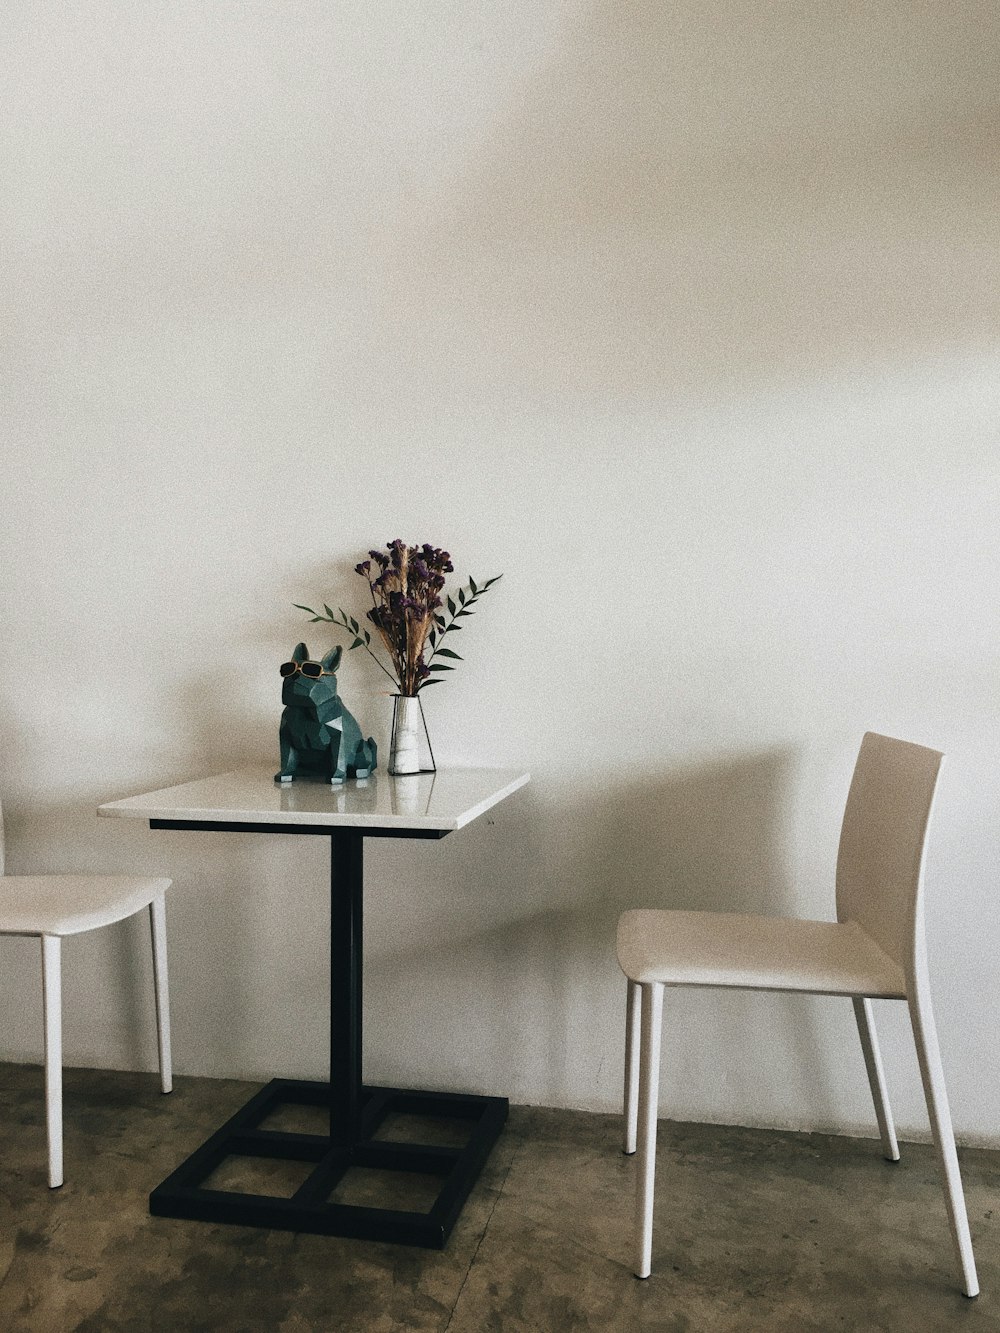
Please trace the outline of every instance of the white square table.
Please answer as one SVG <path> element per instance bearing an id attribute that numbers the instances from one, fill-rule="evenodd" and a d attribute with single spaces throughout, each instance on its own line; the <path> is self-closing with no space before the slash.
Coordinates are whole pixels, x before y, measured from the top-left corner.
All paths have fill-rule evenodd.
<path id="1" fill-rule="evenodd" d="M 362 1075 L 363 855 L 365 837 L 438 839 L 465 826 L 528 782 L 530 775 L 512 770 L 454 769 L 403 777 L 382 774 L 337 785 L 303 781 L 276 784 L 272 768 L 252 767 L 101 805 L 98 815 L 147 819 L 151 828 L 324 836 L 331 843 L 330 1074 L 328 1083 L 274 1078 L 149 1195 L 153 1215 L 225 1222 L 442 1248 L 507 1118 L 508 1100 L 500 1097 L 432 1092 L 365 1085 Z M 428 1212 L 332 1203 L 328 1197 L 351 1166 L 440 1176 L 441 1190 Z M 204 1182 L 225 1159 L 234 1155 L 314 1163 L 304 1182 L 289 1198 L 206 1188 Z M 373 1137 L 392 1113 L 466 1120 L 470 1126 L 469 1140 L 460 1148 L 399 1142 Z M 329 1134 L 289 1133 L 260 1127 L 279 1106 L 290 1104 L 329 1107 Z"/>

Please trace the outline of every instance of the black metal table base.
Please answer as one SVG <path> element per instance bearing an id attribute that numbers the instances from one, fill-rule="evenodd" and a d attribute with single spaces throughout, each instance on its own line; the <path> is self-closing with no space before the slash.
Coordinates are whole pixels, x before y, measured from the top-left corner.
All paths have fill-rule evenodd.
<path id="1" fill-rule="evenodd" d="M 150 1194 L 150 1213 L 159 1216 L 212 1221 L 390 1242 L 442 1249 L 507 1118 L 508 1102 L 505 1098 L 363 1086 L 355 1130 L 344 1135 L 292 1133 L 260 1127 L 283 1104 L 329 1107 L 331 1091 L 329 1083 L 274 1079 L 253 1098 Z M 440 1177 L 441 1189 L 426 1213 L 330 1202 L 330 1196 L 351 1166 Z M 282 1197 L 206 1188 L 204 1183 L 227 1158 L 244 1157 L 316 1164 L 293 1195 Z M 416 1144 L 374 1137 L 390 1113 L 469 1121 L 469 1137 L 461 1147 Z"/>
<path id="2" fill-rule="evenodd" d="M 507 1118 L 507 1098 L 413 1091 L 365 1085 L 362 1074 L 363 856 L 365 837 L 442 838 L 447 831 L 427 828 L 287 825 L 152 819 L 150 827 L 329 837 L 331 849 L 330 986 L 330 1079 L 326 1082 L 274 1079 L 149 1195 L 153 1215 L 256 1226 L 442 1248 Z M 357 1167 L 440 1178 L 441 1186 L 433 1205 L 425 1212 L 354 1205 L 330 1200 L 347 1171 Z M 226 1159 L 240 1157 L 312 1163 L 314 1167 L 292 1195 L 276 1196 L 205 1187 L 211 1176 Z M 469 1138 L 461 1148 L 399 1142 L 376 1137 L 386 1117 L 393 1113 L 469 1121 Z M 321 1134 L 290 1133 L 261 1127 L 271 1114 L 286 1103 L 319 1107 L 328 1112 L 328 1132 Z"/>

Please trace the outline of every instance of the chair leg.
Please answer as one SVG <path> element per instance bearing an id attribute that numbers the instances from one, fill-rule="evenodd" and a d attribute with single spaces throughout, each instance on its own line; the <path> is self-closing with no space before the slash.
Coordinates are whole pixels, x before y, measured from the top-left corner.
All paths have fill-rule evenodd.
<path id="1" fill-rule="evenodd" d="M 646 1279 L 651 1273 L 654 1188 L 663 991 L 661 982 L 641 985 L 642 1014 L 641 1026 L 640 1087 L 638 1125 L 638 1172 L 636 1202 L 636 1261 L 635 1276 Z"/>
<path id="2" fill-rule="evenodd" d="M 64 1180 L 62 1094 L 62 1015 L 61 992 L 61 939 L 57 936 L 42 935 L 43 1005 L 46 1115 L 49 1185 L 52 1189 L 62 1185 Z"/>
<path id="3" fill-rule="evenodd" d="M 970 1298 L 979 1294 L 979 1287 L 954 1137 L 933 1013 L 929 996 L 918 991 L 909 999 L 909 1009 L 924 1092 L 943 1181 L 950 1226 L 961 1273 L 964 1293 Z"/>
<path id="4" fill-rule="evenodd" d="M 165 902 L 163 895 L 150 902 L 149 910 L 152 942 L 158 1053 L 162 1093 L 172 1092 L 172 1076 L 169 997 L 166 941 Z"/>
<path id="5" fill-rule="evenodd" d="M 641 1028 L 641 998 L 638 984 L 629 979 L 627 983 L 624 1095 L 624 1143 L 623 1150 L 626 1155 L 633 1155 L 636 1150 L 639 1086 L 639 1051 Z"/>
<path id="6" fill-rule="evenodd" d="M 852 1000 L 882 1144 L 884 1157 L 892 1162 L 899 1161 L 899 1152 L 875 1027 L 871 1001 L 867 998 L 855 996 Z"/>

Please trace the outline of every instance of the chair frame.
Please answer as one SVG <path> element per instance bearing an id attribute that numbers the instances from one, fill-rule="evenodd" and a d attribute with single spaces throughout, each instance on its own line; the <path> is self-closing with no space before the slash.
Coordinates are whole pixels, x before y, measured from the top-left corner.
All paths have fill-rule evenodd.
<path id="1" fill-rule="evenodd" d="M 49 1188 L 59 1188 L 64 1182 L 64 1144 L 62 1099 L 63 1079 L 62 972 L 62 938 L 93 931 L 148 910 L 152 947 L 158 1059 L 162 1093 L 172 1092 L 172 1071 L 165 896 L 170 880 L 128 876 L 70 876 L 57 874 L 25 877 L 5 874 L 3 812 L 0 806 L 0 921 L 5 891 L 16 896 L 19 879 L 36 887 L 39 880 L 55 884 L 69 880 L 110 882 L 130 889 L 131 904 L 123 911 L 120 904 L 103 904 L 89 920 L 70 911 L 62 921 L 53 921 L 49 912 L 47 926 L 25 919 L 15 903 L 15 922 L 0 926 L 0 937 L 37 938 L 41 944 L 46 1123 Z"/>
<path id="2" fill-rule="evenodd" d="M 965 1296 L 976 1297 L 979 1287 L 930 992 L 923 910 L 923 887 L 927 832 L 943 754 L 872 733 L 865 733 L 844 815 L 837 866 L 837 920 L 856 921 L 903 967 L 906 994 L 901 997 L 908 1006 L 924 1094 L 943 1184 L 950 1227 Z M 635 1211 L 636 1239 L 635 1275 L 641 1279 L 651 1276 L 653 1208 L 663 997 L 667 981 L 637 981 L 627 975 L 624 1095 L 625 1120 L 624 1153 L 639 1153 Z M 864 827 L 868 805 L 886 794 L 871 785 L 894 768 L 916 770 L 914 790 L 902 793 L 911 807 L 900 812 L 907 818 L 915 858 L 892 889 L 909 897 L 896 903 L 895 921 L 866 903 L 864 853 L 873 851 L 872 829 Z M 874 1021 L 870 994 L 851 995 L 884 1156 L 891 1162 L 900 1158 Z M 807 985 L 787 986 L 788 990 L 815 994 Z M 903 930 L 892 933 L 902 918 Z M 745 984 L 732 988 L 755 989 Z"/>
<path id="3" fill-rule="evenodd" d="M 64 1182 L 64 1146 L 62 1101 L 63 1085 L 62 994 L 62 935 L 41 934 L 42 969 L 45 1088 L 49 1188 L 59 1188 Z M 158 1060 L 162 1093 L 167 1094 L 173 1091 L 166 937 L 165 898 L 161 893 L 148 905 L 153 961 Z"/>

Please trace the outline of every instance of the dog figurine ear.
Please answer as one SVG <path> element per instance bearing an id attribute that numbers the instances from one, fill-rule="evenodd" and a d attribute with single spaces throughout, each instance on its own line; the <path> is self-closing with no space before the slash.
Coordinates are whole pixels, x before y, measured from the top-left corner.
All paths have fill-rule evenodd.
<path id="1" fill-rule="evenodd" d="M 323 670 L 333 674 L 337 671 L 342 655 L 342 646 L 338 646 L 325 655 L 321 662 Z"/>
<path id="2" fill-rule="evenodd" d="M 307 647 L 304 643 L 300 642 L 295 648 L 292 653 L 291 660 L 298 663 L 301 663 L 309 660 L 309 652 Z"/>

